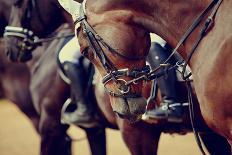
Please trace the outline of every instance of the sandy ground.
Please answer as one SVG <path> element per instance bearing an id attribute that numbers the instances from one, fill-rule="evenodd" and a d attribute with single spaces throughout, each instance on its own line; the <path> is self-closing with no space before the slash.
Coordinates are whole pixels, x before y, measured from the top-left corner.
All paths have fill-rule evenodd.
<path id="1" fill-rule="evenodd" d="M 1 123 L 0 132 L 0 155 L 39 155 L 39 137 L 33 128 L 32 125 L 26 116 L 21 113 L 15 105 L 5 100 L 0 100 L 0 125 Z M 175 135 L 163 134 L 159 145 L 158 155 L 201 155 L 197 147 L 196 143 L 192 134 L 188 134 L 184 136 Z M 111 129 L 107 129 L 107 141 L 108 155 L 130 155 L 125 145 L 122 140 L 119 132 Z M 73 143 L 73 149 L 74 155 L 90 155 L 89 151 L 88 146 L 86 139 Z M 69 131 L 73 138 L 80 138 L 85 137 L 84 132 L 78 128 L 72 127 Z"/>

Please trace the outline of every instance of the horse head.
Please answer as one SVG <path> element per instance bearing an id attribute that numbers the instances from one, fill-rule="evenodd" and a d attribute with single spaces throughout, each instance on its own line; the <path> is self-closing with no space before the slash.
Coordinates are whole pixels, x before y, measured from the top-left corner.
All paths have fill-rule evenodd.
<path id="1" fill-rule="evenodd" d="M 147 103 L 145 98 L 143 97 L 142 92 L 144 81 L 142 80 L 135 80 L 145 75 L 149 72 L 149 68 L 146 64 L 146 57 L 149 51 L 150 45 L 150 35 L 145 31 L 141 30 L 141 28 L 130 20 L 133 13 L 129 11 L 109 12 L 105 14 L 91 14 L 87 9 L 85 12 L 85 3 L 82 3 L 80 10 L 80 17 L 75 21 L 77 28 L 76 32 L 81 49 L 82 54 L 92 62 L 100 73 L 103 79 L 102 81 L 104 85 L 106 92 L 108 92 L 110 96 L 111 104 L 113 111 L 122 118 L 133 120 L 138 120 L 145 112 Z M 77 26 L 80 22 L 80 27 Z"/>
<path id="2" fill-rule="evenodd" d="M 12 7 L 10 16 L 9 25 L 5 29 L 5 33 L 4 35 L 6 39 L 6 53 L 10 60 L 15 61 L 24 62 L 32 58 L 32 51 L 40 44 L 35 40 L 49 36 L 53 32 L 63 23 L 69 20 L 69 18 L 60 7 L 58 2 L 54 0 L 48 0 L 50 1 L 42 0 L 17 0 Z"/>

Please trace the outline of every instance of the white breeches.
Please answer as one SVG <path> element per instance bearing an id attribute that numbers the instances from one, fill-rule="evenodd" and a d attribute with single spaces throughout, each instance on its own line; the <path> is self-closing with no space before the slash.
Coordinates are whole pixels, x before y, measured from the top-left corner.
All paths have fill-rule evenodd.
<path id="1" fill-rule="evenodd" d="M 59 59 L 61 63 L 64 63 L 66 61 L 76 63 L 78 63 L 79 59 L 81 55 L 80 51 L 80 47 L 78 41 L 76 37 L 73 37 L 61 50 L 59 54 Z M 163 39 L 158 36 L 154 34 L 151 34 L 151 40 L 152 42 L 156 42 L 160 44 L 162 45 L 160 46 L 164 46 L 166 43 Z"/>
<path id="2" fill-rule="evenodd" d="M 65 45 L 61 50 L 59 54 L 59 59 L 61 63 L 63 63 L 67 61 L 69 62 L 78 63 L 80 56 L 81 58 L 80 47 L 78 41 L 76 37 L 73 37 L 69 42 L 65 44 Z"/>

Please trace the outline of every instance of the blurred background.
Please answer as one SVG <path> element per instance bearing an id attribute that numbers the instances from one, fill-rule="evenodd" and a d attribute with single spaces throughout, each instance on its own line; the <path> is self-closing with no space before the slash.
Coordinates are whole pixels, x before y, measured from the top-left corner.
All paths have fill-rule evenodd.
<path id="1" fill-rule="evenodd" d="M 0 100 L 0 125 L 1 123 L 0 132 L 0 155 L 39 155 L 39 137 L 33 128 L 29 120 L 19 110 L 15 105 L 10 102 L 6 100 Z M 200 155 L 200 153 L 194 138 L 193 134 L 180 135 L 176 135 L 162 134 L 161 139 L 159 146 L 158 155 Z M 107 129 L 107 149 L 108 155 L 130 155 L 125 145 L 122 140 L 120 133 L 116 130 Z M 90 153 L 88 147 L 87 141 L 85 137 L 85 133 L 77 127 L 71 127 L 68 131 L 72 138 L 78 140 L 73 143 L 73 151 L 74 155 L 89 155 Z"/>

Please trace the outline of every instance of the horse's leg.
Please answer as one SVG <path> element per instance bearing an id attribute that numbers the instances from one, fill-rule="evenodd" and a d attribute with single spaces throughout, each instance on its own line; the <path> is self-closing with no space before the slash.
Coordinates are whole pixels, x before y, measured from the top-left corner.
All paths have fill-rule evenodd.
<path id="1" fill-rule="evenodd" d="M 41 145 L 41 155 L 53 155 L 51 154 L 58 155 L 71 155 L 71 140 L 67 134 L 66 133 L 67 128 L 68 130 L 68 126 L 63 125 L 60 123 L 59 116 L 54 116 L 54 114 L 51 109 L 52 107 L 53 109 L 54 105 L 48 105 L 43 107 L 42 108 L 41 118 L 40 125 Z M 43 102 L 43 104 L 51 104 L 49 102 L 51 101 L 47 100 L 48 102 Z"/>
<path id="2" fill-rule="evenodd" d="M 132 124 L 125 121 L 123 121 L 120 125 L 119 127 L 122 133 L 123 138 L 132 155 L 155 155 L 157 154 L 158 144 L 161 133 L 160 129 L 154 127 L 154 124 L 153 126 L 145 123 L 144 122 L 140 122 Z"/>
<path id="3" fill-rule="evenodd" d="M 60 121 L 61 109 L 64 102 L 67 97 L 67 92 L 69 92 L 69 88 L 60 78 L 57 72 L 54 76 L 54 73 L 50 79 L 49 79 L 51 83 L 50 82 L 49 88 L 44 89 L 44 87 L 41 87 L 38 91 L 38 87 L 37 87 L 36 92 L 33 92 L 33 88 L 36 88 L 35 86 L 31 88 L 32 92 L 32 93 L 37 93 L 37 95 L 42 95 L 38 93 L 40 93 L 45 91 L 47 95 L 43 96 L 39 97 L 43 97 L 43 99 L 40 106 L 41 107 L 41 111 L 40 126 L 39 128 L 41 137 L 41 155 L 70 155 L 71 153 L 71 141 L 69 137 L 66 133 L 67 128 L 69 127 L 66 125 L 62 125 Z"/>
<path id="4" fill-rule="evenodd" d="M 3 91 L 4 91 L 5 97 L 11 101 L 18 106 L 23 113 L 31 120 L 36 130 L 38 131 L 39 123 L 39 116 L 35 109 L 32 101 L 31 96 L 29 89 L 30 78 L 29 77 L 29 73 L 27 70 L 27 68 L 23 68 L 23 67 L 9 65 L 8 68 L 8 72 L 4 72 L 1 79 Z M 15 75 L 17 74 L 16 69 L 21 69 L 20 75 Z M 9 70 L 12 70 L 10 73 Z"/>
<path id="5" fill-rule="evenodd" d="M 51 117 L 50 113 L 49 115 L 46 109 L 41 116 L 40 128 L 41 142 L 41 155 L 71 155 L 71 140 L 67 134 L 66 133 L 68 126 L 62 125 L 59 122 L 59 120 L 57 120 L 57 117 Z M 48 114 L 48 116 L 46 116 L 44 115 Z"/>
<path id="6" fill-rule="evenodd" d="M 200 134 L 201 138 L 210 154 L 223 155 L 231 155 L 231 148 L 229 144 L 225 138 L 215 133 L 211 133 L 213 132 L 209 133 L 206 133 Z"/>
<path id="7" fill-rule="evenodd" d="M 93 128 L 85 129 L 89 143 L 92 155 L 106 155 L 106 137 L 105 128 L 103 127 L 99 127 L 97 128 Z"/>
<path id="8" fill-rule="evenodd" d="M 33 106 L 33 104 L 31 100 L 29 99 L 27 100 L 26 100 L 22 102 L 18 101 L 19 102 L 14 102 L 20 109 L 31 121 L 37 132 L 39 132 L 39 120 L 40 118 L 38 114 Z"/>

